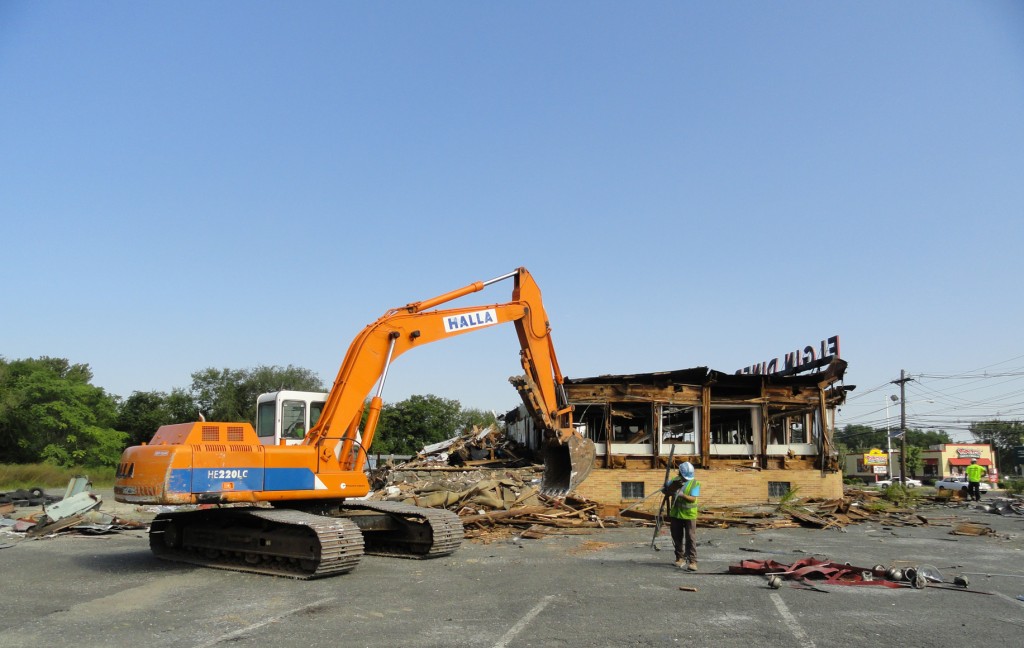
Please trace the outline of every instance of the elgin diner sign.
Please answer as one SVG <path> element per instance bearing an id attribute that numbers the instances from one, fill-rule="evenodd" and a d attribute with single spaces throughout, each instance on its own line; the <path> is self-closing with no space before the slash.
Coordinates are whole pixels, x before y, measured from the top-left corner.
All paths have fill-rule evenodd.
<path id="1" fill-rule="evenodd" d="M 798 373 L 818 368 L 827 365 L 835 358 L 840 358 L 840 343 L 838 334 L 820 341 L 817 345 L 808 345 L 801 349 L 796 349 L 787 353 L 780 357 L 748 366 L 736 371 L 735 374 L 776 375 L 785 375 Z"/>

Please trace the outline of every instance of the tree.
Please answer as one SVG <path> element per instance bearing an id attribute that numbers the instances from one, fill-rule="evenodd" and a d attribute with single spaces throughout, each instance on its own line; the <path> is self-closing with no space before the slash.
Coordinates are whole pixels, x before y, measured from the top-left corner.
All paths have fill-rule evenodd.
<path id="1" fill-rule="evenodd" d="M 917 477 L 918 472 L 923 465 L 921 455 L 922 448 L 916 445 L 907 445 L 907 456 L 906 463 L 908 475 L 910 477 Z"/>
<path id="2" fill-rule="evenodd" d="M 475 427 L 484 428 L 497 424 L 497 419 L 493 412 L 472 408 L 469 408 L 460 410 L 459 419 L 457 426 L 457 431 L 465 432 L 471 430 Z"/>
<path id="3" fill-rule="evenodd" d="M 193 398 L 182 389 L 177 388 L 169 395 L 161 391 L 135 392 L 119 404 L 116 428 L 128 434 L 128 445 L 136 445 L 149 442 L 159 427 L 164 425 L 189 422 L 198 420 L 198 408 Z"/>
<path id="4" fill-rule="evenodd" d="M 246 408 L 241 398 L 241 384 L 245 378 L 245 372 L 241 370 L 207 368 L 193 373 L 190 391 L 199 411 L 203 413 L 207 420 L 231 422 L 243 420 Z"/>
<path id="5" fill-rule="evenodd" d="M 0 442 L 7 460 L 27 463 L 45 461 L 64 466 L 115 466 L 128 435 L 116 430 L 117 400 L 102 389 L 91 384 L 92 373 L 87 364 L 73 364 L 62 358 L 41 357 L 34 359 L 7 361 L 0 359 L 0 395 Z"/>
<path id="6" fill-rule="evenodd" d="M 906 433 L 908 445 L 912 445 L 924 449 L 941 444 L 952 443 L 952 439 L 946 431 L 925 431 L 914 429 L 908 429 Z"/>
<path id="7" fill-rule="evenodd" d="M 865 452 L 873 448 L 886 449 L 886 430 L 863 425 L 848 425 L 835 434 L 835 441 L 844 445 L 854 452 Z"/>
<path id="8" fill-rule="evenodd" d="M 970 424 L 969 430 L 976 441 L 983 443 L 989 443 L 993 448 L 999 466 L 1012 466 L 1015 462 L 1013 448 L 1020 445 L 1024 445 L 1024 421 L 1008 421 L 992 420 Z"/>
<path id="9" fill-rule="evenodd" d="M 432 395 L 415 395 L 406 400 L 391 404 L 385 404 L 382 409 L 379 423 L 372 443 L 371 452 L 382 454 L 414 454 L 424 446 L 447 439 L 456 434 L 462 421 L 460 403 L 456 400 L 445 399 Z"/>
<path id="10" fill-rule="evenodd" d="M 166 394 L 162 392 L 140 392 L 136 391 L 120 403 L 118 409 L 117 428 L 128 434 L 128 445 L 138 445 L 144 442 L 149 442 L 157 428 L 170 422 L 166 404 Z"/>
<path id="11" fill-rule="evenodd" d="M 324 391 L 323 381 L 310 370 L 290 365 L 286 367 L 272 366 L 260 366 L 250 369 L 238 370 L 209 368 L 193 373 L 190 394 L 196 406 L 208 420 L 225 421 L 255 421 L 256 399 L 262 393 L 281 390 Z"/>

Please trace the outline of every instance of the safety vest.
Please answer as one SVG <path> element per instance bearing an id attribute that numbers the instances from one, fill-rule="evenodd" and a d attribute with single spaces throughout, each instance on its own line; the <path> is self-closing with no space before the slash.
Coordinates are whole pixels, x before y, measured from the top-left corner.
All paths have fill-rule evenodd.
<path id="1" fill-rule="evenodd" d="M 987 472 L 985 468 L 979 464 L 971 464 L 966 467 L 965 472 L 969 482 L 980 482 L 983 473 Z"/>
<path id="2" fill-rule="evenodd" d="M 689 495 L 694 488 L 697 488 L 699 493 L 699 483 L 695 480 L 688 480 L 673 499 L 673 503 L 670 512 L 670 516 L 680 519 L 689 520 L 695 520 L 698 516 L 698 505 L 696 501 L 690 503 L 677 495 L 681 494 Z M 680 478 L 676 478 L 671 481 L 679 481 Z"/>

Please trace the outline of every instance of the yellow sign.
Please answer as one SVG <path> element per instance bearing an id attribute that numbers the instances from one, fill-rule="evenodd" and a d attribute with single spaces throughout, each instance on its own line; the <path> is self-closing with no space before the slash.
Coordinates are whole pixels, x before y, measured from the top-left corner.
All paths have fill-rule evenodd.
<path id="1" fill-rule="evenodd" d="M 873 449 L 863 455 L 863 462 L 865 466 L 883 466 L 888 464 L 888 454 L 878 449 Z"/>

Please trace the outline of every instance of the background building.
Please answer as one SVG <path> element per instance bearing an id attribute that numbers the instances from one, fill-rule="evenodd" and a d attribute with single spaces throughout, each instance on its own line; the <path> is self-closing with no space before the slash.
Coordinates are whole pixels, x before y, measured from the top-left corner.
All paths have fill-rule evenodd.
<path id="1" fill-rule="evenodd" d="M 965 467 L 970 464 L 972 458 L 977 459 L 979 464 L 987 468 L 989 482 L 998 483 L 998 474 L 991 445 L 982 443 L 950 443 L 931 446 L 926 450 L 921 450 L 922 468 L 918 473 L 910 476 L 932 480 L 936 480 L 955 475 L 963 475 Z M 863 453 L 851 453 L 844 456 L 844 475 L 863 478 L 870 482 L 876 478 L 875 464 Z M 898 449 L 893 450 L 891 462 L 894 468 L 894 473 L 898 475 L 900 462 Z M 884 450 L 872 450 L 878 455 L 885 456 Z M 884 478 L 886 472 L 877 472 L 877 478 Z"/>

